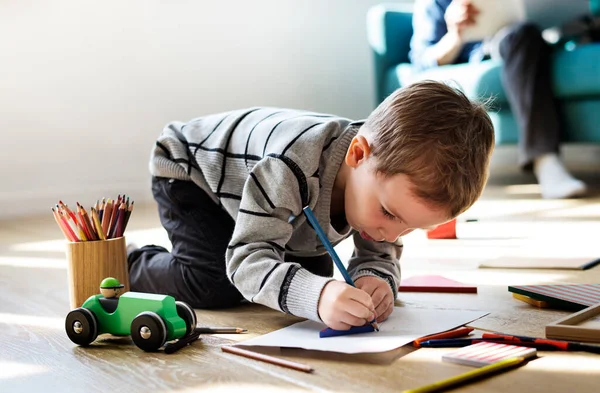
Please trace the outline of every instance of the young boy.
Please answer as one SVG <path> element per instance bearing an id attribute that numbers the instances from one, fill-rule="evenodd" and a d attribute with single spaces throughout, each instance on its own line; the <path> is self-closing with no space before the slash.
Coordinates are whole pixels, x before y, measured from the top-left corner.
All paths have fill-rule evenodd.
<path id="1" fill-rule="evenodd" d="M 297 316 L 323 322 L 334 330 L 363 325 L 374 317 L 380 322 L 391 314 L 400 279 L 401 236 L 417 228 L 428 228 L 450 220 L 470 207 L 479 197 L 486 183 L 489 161 L 494 143 L 493 127 L 483 105 L 472 102 L 462 93 L 442 83 L 425 81 L 399 89 L 379 105 L 366 121 L 351 121 L 337 116 L 274 108 L 252 108 L 198 118 L 187 123 L 173 122 L 164 129 L 153 150 L 150 164 L 153 194 L 158 204 L 161 221 L 172 241 L 172 253 L 159 246 L 146 246 L 129 253 L 131 290 L 169 294 L 197 308 L 226 307 L 238 304 L 243 298 Z M 309 205 L 334 246 L 352 234 L 356 248 L 347 268 L 357 287 L 332 279 L 333 263 L 301 210 Z"/>

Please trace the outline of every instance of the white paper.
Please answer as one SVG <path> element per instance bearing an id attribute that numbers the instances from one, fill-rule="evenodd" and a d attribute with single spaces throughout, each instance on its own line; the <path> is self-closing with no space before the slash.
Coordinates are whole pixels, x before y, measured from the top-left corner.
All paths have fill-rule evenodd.
<path id="1" fill-rule="evenodd" d="M 393 312 L 389 318 L 380 324 L 380 331 L 353 335 L 319 338 L 319 332 L 327 327 L 324 324 L 307 320 L 247 341 L 237 344 L 243 346 L 266 346 L 300 348 L 312 350 L 327 351 L 352 354 L 357 353 L 375 353 L 388 351 L 407 344 L 420 337 L 452 329 L 473 321 L 487 315 L 487 312 L 475 311 L 418 309 L 402 307 L 395 307 Z"/>
<path id="2" fill-rule="evenodd" d="M 475 18 L 475 24 L 466 28 L 463 33 L 463 38 L 465 42 L 476 41 L 480 41 L 491 37 L 502 28 L 520 21 L 525 20 L 525 5 L 523 0 L 472 0 L 471 2 L 479 11 Z"/>

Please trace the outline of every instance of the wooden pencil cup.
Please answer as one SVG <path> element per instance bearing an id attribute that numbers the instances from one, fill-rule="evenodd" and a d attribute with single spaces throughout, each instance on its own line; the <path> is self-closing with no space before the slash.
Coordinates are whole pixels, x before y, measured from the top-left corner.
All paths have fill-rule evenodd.
<path id="1" fill-rule="evenodd" d="M 75 242 L 68 242 L 66 251 L 68 263 L 68 274 L 70 301 L 71 310 L 80 306 L 91 296 L 100 293 L 100 282 L 107 277 L 114 277 L 124 285 L 123 292 L 129 291 L 129 280 L 125 237 L 121 237 L 113 239 L 93 241 Z"/>

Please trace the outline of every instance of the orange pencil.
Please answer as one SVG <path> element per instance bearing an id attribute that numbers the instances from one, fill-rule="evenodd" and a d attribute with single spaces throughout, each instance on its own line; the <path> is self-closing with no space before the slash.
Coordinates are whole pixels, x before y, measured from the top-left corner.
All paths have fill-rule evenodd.
<path id="1" fill-rule="evenodd" d="M 113 208 L 113 203 L 112 201 L 109 197 L 107 200 L 102 219 L 102 229 L 105 235 L 107 236 L 110 223 L 111 216 Z"/>
<path id="2" fill-rule="evenodd" d="M 76 211 L 77 223 L 81 228 L 85 234 L 86 238 L 89 240 L 93 240 L 92 236 L 87 227 L 79 207 L 79 203 L 77 201 L 77 207 Z"/>
<path id="3" fill-rule="evenodd" d="M 84 230 L 86 232 L 86 236 L 88 236 L 89 240 L 97 240 L 98 238 L 94 229 L 94 228 L 91 223 L 88 215 L 85 209 L 77 202 L 77 211 Z"/>
<path id="4" fill-rule="evenodd" d="M 461 327 L 456 329 L 436 334 L 425 336 L 417 339 L 413 341 L 413 346 L 417 348 L 421 348 L 420 343 L 424 341 L 436 339 L 440 339 L 462 337 L 466 336 L 475 329 L 467 327 Z"/>

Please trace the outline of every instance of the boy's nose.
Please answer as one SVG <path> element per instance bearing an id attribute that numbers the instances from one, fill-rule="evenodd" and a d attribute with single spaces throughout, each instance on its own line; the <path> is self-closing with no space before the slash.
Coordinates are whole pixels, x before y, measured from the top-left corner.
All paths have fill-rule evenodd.
<path id="1" fill-rule="evenodd" d="M 386 242 L 390 242 L 391 243 L 396 242 L 399 237 L 406 235 L 412 232 L 415 229 L 407 228 L 403 228 L 399 230 L 392 230 L 388 231 L 384 234 L 384 238 Z"/>

